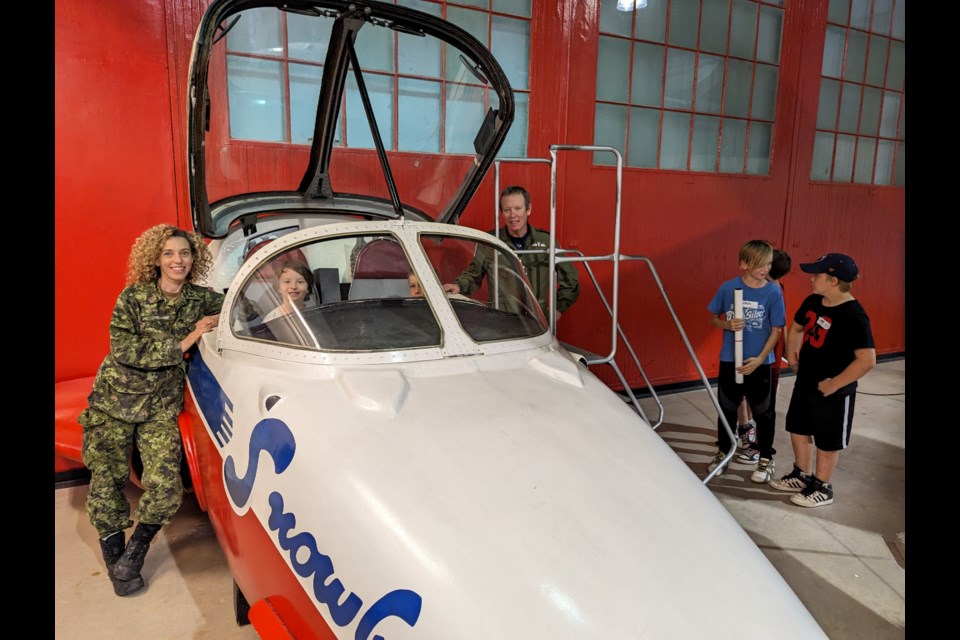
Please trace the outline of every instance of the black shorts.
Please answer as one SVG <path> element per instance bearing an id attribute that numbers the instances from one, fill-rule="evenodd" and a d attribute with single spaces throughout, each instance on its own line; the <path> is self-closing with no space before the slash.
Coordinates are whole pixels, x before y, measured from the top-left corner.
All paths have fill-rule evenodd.
<path id="1" fill-rule="evenodd" d="M 843 395 L 834 394 L 825 398 L 818 390 L 804 390 L 794 387 L 786 417 L 786 430 L 792 434 L 813 436 L 816 448 L 825 451 L 836 451 L 843 450 L 849 445 L 853 421 L 856 392 Z"/>

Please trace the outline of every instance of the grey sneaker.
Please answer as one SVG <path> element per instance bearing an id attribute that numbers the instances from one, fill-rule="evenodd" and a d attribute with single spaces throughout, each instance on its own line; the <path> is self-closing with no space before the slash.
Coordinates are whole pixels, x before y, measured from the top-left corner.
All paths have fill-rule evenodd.
<path id="1" fill-rule="evenodd" d="M 793 470 L 779 479 L 770 481 L 769 486 L 774 489 L 787 492 L 800 492 L 804 490 L 812 480 L 812 475 L 804 473 L 801 469 L 794 464 Z"/>
<path id="2" fill-rule="evenodd" d="M 757 464 L 760 459 L 760 452 L 758 449 L 748 446 L 737 453 L 737 461 L 742 464 Z"/>
<path id="3" fill-rule="evenodd" d="M 708 472 L 712 472 L 723 460 L 726 455 L 722 452 L 718 451 L 711 462 L 708 466 Z M 722 475 L 725 470 L 725 466 L 716 473 L 714 477 Z"/>
<path id="4" fill-rule="evenodd" d="M 805 507 L 813 507 L 824 506 L 832 504 L 834 500 L 833 495 L 832 485 L 813 478 L 806 488 L 799 493 L 795 494 L 790 497 L 790 501 L 794 504 Z"/>
<path id="5" fill-rule="evenodd" d="M 758 464 L 757 468 L 751 475 L 751 481 L 758 483 L 766 483 L 772 480 L 775 469 L 775 460 L 768 458 L 760 458 Z"/>

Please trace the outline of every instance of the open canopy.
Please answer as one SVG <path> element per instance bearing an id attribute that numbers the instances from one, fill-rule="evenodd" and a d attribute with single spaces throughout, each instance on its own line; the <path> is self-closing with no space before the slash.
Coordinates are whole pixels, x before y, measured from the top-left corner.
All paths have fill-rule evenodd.
<path id="1" fill-rule="evenodd" d="M 214 0 L 198 28 L 190 67 L 188 151 L 190 197 L 194 227 L 207 238 L 222 238 L 238 219 L 248 226 L 264 215 L 293 211 L 300 215 L 340 213 L 380 219 L 410 218 L 455 223 L 502 145 L 514 115 L 513 95 L 504 72 L 485 47 L 463 29 L 436 16 L 397 5 L 374 2 L 331 0 Z"/>

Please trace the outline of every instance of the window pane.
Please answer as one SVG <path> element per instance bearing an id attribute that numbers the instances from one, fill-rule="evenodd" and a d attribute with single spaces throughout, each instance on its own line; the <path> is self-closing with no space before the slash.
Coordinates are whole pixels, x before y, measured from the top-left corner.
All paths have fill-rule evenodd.
<path id="1" fill-rule="evenodd" d="M 778 67 L 757 64 L 751 113 L 754 118 L 773 120 L 775 112 L 778 77 Z"/>
<path id="2" fill-rule="evenodd" d="M 746 149 L 746 141 L 747 125 L 746 121 L 724 118 L 721 136 L 720 163 L 719 171 L 726 173 L 743 173 L 744 157 Z"/>
<path id="3" fill-rule="evenodd" d="M 283 81 L 281 64 L 276 61 L 227 56 L 228 82 L 228 97 L 230 109 L 230 135 L 234 138 L 253 140 L 283 142 L 286 138 L 285 111 L 283 101 Z"/>
<path id="4" fill-rule="evenodd" d="M 621 102 L 628 102 L 628 87 L 630 52 L 630 41 L 613 37 L 599 36 L 598 48 L 597 77 L 596 84 L 596 99 Z"/>
<path id="5" fill-rule="evenodd" d="M 598 146 L 608 146 L 616 148 L 622 153 L 625 147 L 625 140 L 627 125 L 627 107 L 598 103 L 595 109 L 594 138 L 594 144 Z M 615 165 L 616 161 L 612 154 L 605 152 L 594 152 L 593 157 L 594 164 L 605 165 Z"/>
<path id="6" fill-rule="evenodd" d="M 288 54 L 290 58 L 323 63 L 325 59 L 329 43 L 330 33 L 332 29 L 332 22 L 328 20 L 321 20 L 297 14 L 287 13 L 287 22 Z"/>
<path id="7" fill-rule="evenodd" d="M 892 31 L 893 36 L 902 40 L 905 36 L 905 15 L 904 17 L 905 0 L 896 0 L 894 6 L 894 13 Z"/>
<path id="8" fill-rule="evenodd" d="M 903 90 L 905 56 L 904 43 L 897 41 L 891 41 L 890 53 L 886 81 L 886 87 L 892 89 Z"/>
<path id="9" fill-rule="evenodd" d="M 392 77 L 367 73 L 363 76 L 381 138 L 386 149 L 394 149 L 393 136 L 393 90 L 394 82 Z M 363 106 L 354 76 L 351 72 L 347 77 L 346 96 L 346 145 L 352 148 L 375 148 L 372 133 Z"/>
<path id="10" fill-rule="evenodd" d="M 880 140 L 878 144 L 877 153 L 877 158 L 874 184 L 885 185 L 890 184 L 893 162 L 894 142 L 885 140 Z"/>
<path id="11" fill-rule="evenodd" d="M 855 139 L 853 136 L 839 135 L 837 137 L 835 159 L 832 181 L 837 182 L 851 182 L 853 166 L 853 159 L 855 144 Z"/>
<path id="12" fill-rule="evenodd" d="M 682 109 L 690 109 L 692 104 L 694 69 L 694 53 L 677 49 L 669 48 L 667 56 L 666 81 L 664 107 Z"/>
<path id="13" fill-rule="evenodd" d="M 484 44 L 488 44 L 488 18 L 489 14 L 473 10 L 459 8 L 447 6 L 447 20 L 459 26 Z M 446 76 L 448 80 L 455 80 L 461 72 L 463 66 L 458 57 L 460 53 L 456 48 L 448 46 L 446 50 Z"/>
<path id="14" fill-rule="evenodd" d="M 877 136 L 879 129 L 879 123 L 882 99 L 882 90 L 875 88 L 865 87 L 863 93 L 863 102 L 861 111 L 859 133 L 866 135 Z"/>
<path id="15" fill-rule="evenodd" d="M 632 29 L 634 11 L 621 11 L 617 10 L 617 0 L 602 0 L 600 7 L 599 28 L 602 33 L 615 34 L 629 37 Z"/>
<path id="16" fill-rule="evenodd" d="M 659 132 L 659 110 L 636 108 L 630 110 L 630 125 L 628 155 L 627 162 L 628 166 L 655 168 L 657 164 L 657 155 Z"/>
<path id="17" fill-rule="evenodd" d="M 854 178 L 854 183 L 868 184 L 872 183 L 873 164 L 876 147 L 876 139 L 871 138 L 857 137 L 857 148 Z"/>
<path id="18" fill-rule="evenodd" d="M 768 175 L 770 168 L 770 154 L 772 143 L 772 125 L 766 123 L 752 122 L 749 129 L 749 152 L 747 162 L 747 173 L 755 175 Z"/>
<path id="19" fill-rule="evenodd" d="M 398 33 L 398 72 L 434 78 L 441 78 L 441 46 L 440 41 L 434 38 L 427 38 Z M 441 17 L 441 7 L 435 4 L 423 2 L 419 0 L 400 0 L 397 4 L 428 13 L 437 17 Z"/>
<path id="20" fill-rule="evenodd" d="M 457 122 L 482 122 L 486 111 L 485 104 L 485 92 L 484 88 L 458 84 L 447 84 L 446 118 L 445 122 L 446 134 L 446 151 L 450 153 L 475 154 L 473 143 L 476 131 L 465 127 L 456 125 Z"/>
<path id="21" fill-rule="evenodd" d="M 514 89 L 529 89 L 529 64 L 530 22 L 498 16 L 492 16 L 491 51 L 501 64 L 511 84 Z"/>
<path id="22" fill-rule="evenodd" d="M 664 47 L 657 45 L 635 42 L 634 47 L 634 57 L 631 86 L 631 104 L 657 106 L 661 105 L 662 89 Z"/>
<path id="23" fill-rule="evenodd" d="M 901 99 L 899 94 L 892 92 L 884 92 L 882 110 L 880 130 L 880 136 L 892 138 L 897 137 L 897 128 L 899 117 Z"/>
<path id="24" fill-rule="evenodd" d="M 842 25 L 848 24 L 848 18 L 850 7 L 850 0 L 829 0 L 828 15 L 828 21 L 834 23 Z"/>
<path id="25" fill-rule="evenodd" d="M 850 30 L 848 34 L 847 47 L 847 51 L 843 75 L 844 80 L 860 82 L 863 80 L 866 57 L 867 37 L 865 33 Z"/>
<path id="26" fill-rule="evenodd" d="M 883 85 L 889 41 L 885 38 L 877 36 L 871 36 L 868 57 L 866 73 L 866 83 L 881 86 Z"/>
<path id="27" fill-rule="evenodd" d="M 840 78 L 842 69 L 844 44 L 845 38 L 845 31 L 840 28 L 828 25 L 826 29 L 821 75 L 833 78 Z"/>
<path id="28" fill-rule="evenodd" d="M 458 4 L 469 5 L 486 9 L 488 8 L 488 0 L 457 0 Z"/>
<path id="29" fill-rule="evenodd" d="M 758 4 L 746 0 L 733 0 L 733 7 L 731 29 L 730 55 L 751 59 L 754 59 L 754 53 L 756 42 L 756 32 Z"/>
<path id="30" fill-rule="evenodd" d="M 694 171 L 702 171 L 715 172 L 719 143 L 719 133 L 720 119 L 716 117 L 698 115 L 694 117 L 693 144 L 690 169 Z"/>
<path id="31" fill-rule="evenodd" d="M 890 33 L 891 16 L 892 0 L 875 0 L 874 5 L 871 31 L 875 33 L 886 34 Z M 901 3 L 906 0 L 900 0 Z"/>
<path id="32" fill-rule="evenodd" d="M 860 97 L 861 91 L 860 86 L 849 83 L 843 83 L 842 87 L 840 107 L 840 114 L 838 126 L 838 130 L 844 132 L 856 132 L 859 118 Z"/>
<path id="33" fill-rule="evenodd" d="M 823 78 L 822 77 L 821 82 L 816 127 L 819 129 L 835 129 L 838 110 L 840 87 L 840 82 Z"/>
<path id="34" fill-rule="evenodd" d="M 642 10 L 642 12 L 637 12 L 637 19 L 634 26 L 634 38 L 641 39 L 661 43 L 665 43 L 665 37 L 667 6 L 667 0 L 648 0 L 647 7 Z"/>
<path id="35" fill-rule="evenodd" d="M 723 58 L 701 53 L 698 64 L 696 99 L 696 112 L 719 113 L 721 109 L 723 86 L 724 63 Z"/>
<path id="36" fill-rule="evenodd" d="M 702 8 L 700 42 L 700 50 L 722 54 L 726 53 L 727 48 L 729 17 L 729 0 L 702 0 Z"/>
<path id="37" fill-rule="evenodd" d="M 322 72 L 322 67 L 314 65 L 306 65 L 291 63 L 289 69 L 290 81 L 291 142 L 298 144 L 311 144 L 314 133 L 314 126 Z"/>
<path id="38" fill-rule="evenodd" d="M 749 115 L 751 84 L 753 80 L 753 63 L 728 58 L 728 76 L 724 110 L 724 114 L 745 117 Z"/>
<path id="39" fill-rule="evenodd" d="M 815 138 L 812 162 L 811 176 L 811 180 L 828 181 L 830 178 L 833 153 L 834 139 L 834 135 L 830 133 L 817 132 Z"/>
<path id="40" fill-rule="evenodd" d="M 767 7 L 761 7 L 757 51 L 757 59 L 765 62 L 778 63 L 779 59 L 781 40 L 783 11 Z"/>
<path id="41" fill-rule="evenodd" d="M 390 72 L 394 70 L 394 44 L 393 31 L 383 28 L 375 28 L 368 26 L 359 31 L 355 46 L 361 69 L 366 70 L 374 70 Z"/>
<path id="42" fill-rule="evenodd" d="M 441 86 L 439 82 L 405 78 L 400 77 L 398 81 L 398 141 L 399 149 L 405 151 L 415 151 L 439 153 L 441 149 L 440 140 L 441 106 Z"/>
<path id="43" fill-rule="evenodd" d="M 531 17 L 531 0 L 493 0 L 492 9 L 498 12 L 527 17 Z"/>
<path id="44" fill-rule="evenodd" d="M 895 161 L 894 182 L 896 186 L 905 186 L 905 142 L 902 141 L 897 143 L 897 148 Z"/>
<path id="45" fill-rule="evenodd" d="M 867 30 L 869 26 L 869 21 L 871 0 L 852 0 L 852 4 L 850 20 L 850 26 L 860 29 Z"/>
<path id="46" fill-rule="evenodd" d="M 496 157 L 526 157 L 527 153 L 529 94 L 517 92 L 514 96 L 514 119 L 505 142 Z"/>
<path id="47" fill-rule="evenodd" d="M 670 4 L 669 33 L 668 42 L 672 45 L 692 48 L 696 48 L 700 0 L 673 0 Z"/>
<path id="48" fill-rule="evenodd" d="M 663 130 L 660 154 L 660 169 L 687 169 L 687 164 L 689 139 L 690 131 L 690 115 L 685 113 L 663 112 Z"/>
<path id="49" fill-rule="evenodd" d="M 241 12 L 241 18 L 227 34 L 227 48 L 232 51 L 253 53 L 278 56 L 283 54 L 280 26 L 280 14 L 277 10 L 270 8 L 251 9 Z"/>

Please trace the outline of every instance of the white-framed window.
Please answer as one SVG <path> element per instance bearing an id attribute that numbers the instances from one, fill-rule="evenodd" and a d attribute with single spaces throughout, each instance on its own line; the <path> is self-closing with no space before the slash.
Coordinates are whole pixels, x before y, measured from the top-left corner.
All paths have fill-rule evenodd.
<path id="1" fill-rule="evenodd" d="M 625 166 L 723 173 L 765 175 L 769 173 L 780 62 L 784 0 L 601 0 L 594 128 L 594 144 L 615 147 L 623 153 Z M 595 164 L 611 164 L 614 160 L 607 154 L 596 153 Z"/>
<path id="2" fill-rule="evenodd" d="M 811 179 L 816 181 L 903 186 L 905 173 L 904 81 L 905 71 L 905 0 L 829 0 L 811 172 Z"/>
<path id="3" fill-rule="evenodd" d="M 227 35 L 227 78 L 231 139 L 310 145 L 313 133 L 313 119 L 330 32 L 330 21 L 271 9 L 249 9 Z M 359 31 L 356 48 L 384 145 L 389 150 L 435 153 L 473 153 L 473 140 L 454 136 L 446 123 L 455 121 L 464 111 L 485 110 L 495 98 L 477 78 L 450 77 L 461 66 L 445 58 L 456 55 L 453 49 L 433 40 L 367 26 Z M 468 32 L 489 48 L 503 67 L 515 93 L 515 119 L 499 156 L 522 157 L 526 155 L 529 97 L 531 0 L 393 0 L 397 4 L 446 19 Z M 334 144 L 352 148 L 374 148 L 354 77 L 349 74 Z"/>

